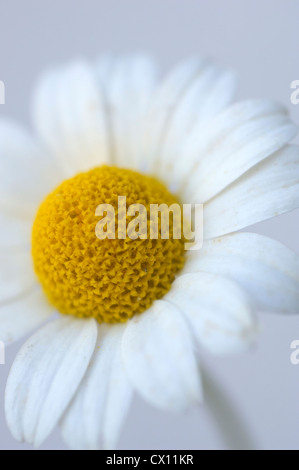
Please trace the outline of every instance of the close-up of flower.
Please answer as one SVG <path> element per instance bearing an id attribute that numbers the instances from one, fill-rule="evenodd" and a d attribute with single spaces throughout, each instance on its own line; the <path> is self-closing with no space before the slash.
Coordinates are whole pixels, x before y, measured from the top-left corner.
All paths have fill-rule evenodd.
<path id="1" fill-rule="evenodd" d="M 5 395 L 5 413 L 8 426 L 15 439 L 39 447 L 58 424 L 65 442 L 70 449 L 115 449 L 134 391 L 153 406 L 171 412 L 180 412 L 206 401 L 199 360 L 202 349 L 215 357 L 240 353 L 251 347 L 260 338 L 256 311 L 299 314 L 299 256 L 281 243 L 265 236 L 244 231 L 246 227 L 299 208 L 299 147 L 291 143 L 298 131 L 283 105 L 268 99 L 235 100 L 236 74 L 207 59 L 192 58 L 184 61 L 162 76 L 153 60 L 145 55 L 107 56 L 94 61 L 76 60 L 45 72 L 37 83 L 32 102 L 32 131 L 4 116 L 0 122 L 0 218 L 1 222 L 0 241 L 0 339 L 7 345 L 33 333 L 20 349 L 9 373 Z M 126 196 L 127 206 L 137 203 L 149 208 L 151 204 L 203 204 L 203 244 L 199 250 L 184 250 L 184 239 L 132 239 L 128 237 L 100 240 L 95 231 L 99 218 L 95 209 L 101 204 L 110 204 L 117 209 L 118 196 Z"/>

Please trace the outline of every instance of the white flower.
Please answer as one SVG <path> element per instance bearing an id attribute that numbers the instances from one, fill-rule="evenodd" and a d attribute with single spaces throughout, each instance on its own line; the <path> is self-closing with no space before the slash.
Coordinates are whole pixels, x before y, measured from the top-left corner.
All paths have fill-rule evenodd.
<path id="1" fill-rule="evenodd" d="M 297 132 L 285 109 L 272 101 L 252 100 L 231 105 L 234 86 L 234 74 L 207 61 L 191 60 L 179 65 L 157 86 L 155 66 L 145 57 L 113 58 L 107 57 L 94 64 L 79 62 L 53 70 L 41 80 L 34 98 L 33 115 L 36 138 L 13 122 L 0 121 L 1 184 L 0 195 L 1 221 L 0 242 L 0 338 L 7 343 L 17 340 L 46 322 L 23 346 L 14 363 L 8 379 L 5 408 L 8 424 L 15 438 L 39 446 L 59 422 L 65 442 L 73 449 L 93 449 L 99 447 L 101 437 L 105 447 L 114 447 L 134 389 L 153 405 L 172 411 L 180 411 L 202 400 L 201 381 L 194 349 L 199 345 L 214 354 L 238 352 L 251 345 L 256 335 L 255 310 L 297 313 L 299 303 L 299 257 L 276 241 L 252 233 L 236 232 L 247 226 L 299 207 L 299 147 L 287 145 Z M 48 303 L 34 273 L 31 252 L 31 232 L 37 209 L 44 198 L 65 180 L 104 164 L 153 173 L 186 203 L 204 203 L 204 247 L 200 250 L 186 253 L 186 263 L 162 299 L 154 301 L 147 310 L 124 323 L 99 323 L 93 318 L 81 319 L 71 315 L 57 315 L 52 319 L 55 307 Z M 45 269 L 49 268 L 52 245 Z M 124 272 L 122 277 L 130 279 L 130 273 Z"/>

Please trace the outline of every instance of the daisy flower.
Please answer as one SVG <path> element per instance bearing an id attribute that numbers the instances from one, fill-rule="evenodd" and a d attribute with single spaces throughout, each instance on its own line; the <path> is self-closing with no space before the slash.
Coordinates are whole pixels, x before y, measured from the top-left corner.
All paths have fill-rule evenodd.
<path id="1" fill-rule="evenodd" d="M 33 101 L 33 123 L 35 137 L 14 122 L 2 119 L 0 127 L 1 185 L 0 191 L 1 225 L 0 339 L 8 344 L 36 330 L 17 355 L 8 378 L 5 397 L 5 409 L 8 426 L 16 439 L 40 446 L 59 422 L 64 441 L 73 449 L 114 448 L 134 390 L 154 406 L 177 412 L 202 401 L 202 384 L 199 370 L 197 349 L 203 348 L 218 356 L 243 351 L 255 340 L 257 331 L 256 310 L 297 313 L 299 301 L 299 258 L 286 247 L 268 237 L 238 231 L 250 225 L 299 207 L 299 147 L 289 144 L 297 132 L 284 107 L 272 101 L 252 100 L 232 104 L 235 82 L 234 74 L 207 60 L 189 60 L 176 67 L 158 84 L 155 66 L 146 56 L 105 57 L 92 64 L 80 61 L 49 71 L 40 79 Z M 117 196 L 127 196 L 128 202 L 157 203 L 204 204 L 204 244 L 200 251 L 185 251 L 181 239 L 156 240 L 97 239 L 95 210 L 100 202 L 115 204 Z"/>

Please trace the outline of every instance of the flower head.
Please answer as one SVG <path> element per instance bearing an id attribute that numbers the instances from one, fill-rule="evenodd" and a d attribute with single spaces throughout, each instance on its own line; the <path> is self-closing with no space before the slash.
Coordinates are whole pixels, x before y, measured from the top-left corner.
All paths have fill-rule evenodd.
<path id="1" fill-rule="evenodd" d="M 202 401 L 202 388 L 196 348 L 205 348 L 215 355 L 239 352 L 251 345 L 257 334 L 256 309 L 293 313 L 299 308 L 299 257 L 276 241 L 252 233 L 236 232 L 247 226 L 299 207 L 299 148 L 288 143 L 298 132 L 283 107 L 271 101 L 251 100 L 231 105 L 235 75 L 205 60 L 190 60 L 178 66 L 157 85 L 155 65 L 146 57 L 104 58 L 93 64 L 78 62 L 51 71 L 41 79 L 34 98 L 33 117 L 37 138 L 10 121 L 0 122 L 0 153 L 3 169 L 0 192 L 1 222 L 4 228 L 0 232 L 1 279 L 0 292 L 0 339 L 9 342 L 16 340 L 45 323 L 22 347 L 12 367 L 7 383 L 5 408 L 8 425 L 17 439 L 40 445 L 59 422 L 65 442 L 72 448 L 92 449 L 99 447 L 101 436 L 105 447 L 114 446 L 135 389 L 154 406 L 178 412 Z M 169 222 L 170 236 L 163 236 L 163 219 L 170 205 L 203 204 L 203 245 L 201 249 L 186 251 L 182 231 L 175 231 L 182 214 L 174 212 Z M 162 206 L 154 231 L 152 214 L 148 210 L 153 206 Z M 145 208 L 145 218 L 134 219 L 137 204 L 140 215 Z M 97 234 L 106 226 L 105 238 Z"/>

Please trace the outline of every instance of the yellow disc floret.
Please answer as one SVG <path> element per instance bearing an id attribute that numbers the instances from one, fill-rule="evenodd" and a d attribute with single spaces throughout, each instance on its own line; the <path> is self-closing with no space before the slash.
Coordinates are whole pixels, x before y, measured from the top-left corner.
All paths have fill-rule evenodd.
<path id="1" fill-rule="evenodd" d="M 169 290 L 177 272 L 184 266 L 184 239 L 175 239 L 171 231 L 174 220 L 170 217 L 170 239 L 162 239 L 160 232 L 158 239 L 151 239 L 149 232 L 146 239 L 132 239 L 128 235 L 121 239 L 117 236 L 119 196 L 126 197 L 126 208 L 133 204 L 142 204 L 147 210 L 147 224 L 150 224 L 150 204 L 178 204 L 177 199 L 156 179 L 133 171 L 107 166 L 103 166 L 76 176 L 64 182 L 46 198 L 39 209 L 33 226 L 32 251 L 35 271 L 48 299 L 61 313 L 74 315 L 78 317 L 94 317 L 100 322 L 123 322 L 148 308 L 154 300 L 162 298 Z M 110 204 L 115 210 L 116 218 L 115 222 L 116 238 L 99 239 L 96 235 L 96 226 L 100 219 L 96 215 L 96 208 L 102 204 Z M 125 223 L 127 227 L 133 217 L 126 214 Z"/>

